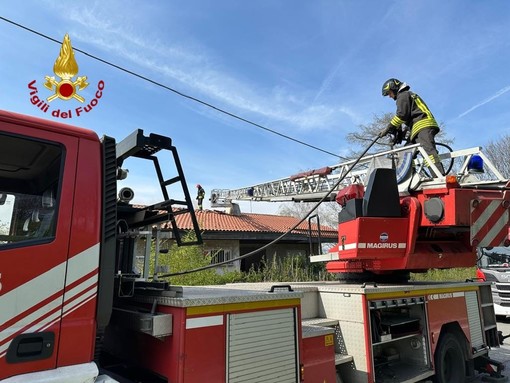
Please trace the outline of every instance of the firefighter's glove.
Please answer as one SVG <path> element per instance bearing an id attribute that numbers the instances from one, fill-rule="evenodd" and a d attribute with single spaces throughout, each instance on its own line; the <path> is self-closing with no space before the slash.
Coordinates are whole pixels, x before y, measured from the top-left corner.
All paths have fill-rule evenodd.
<path id="1" fill-rule="evenodd" d="M 404 132 L 400 129 L 396 129 L 392 134 L 392 145 L 398 145 L 402 143 L 404 136 Z"/>
<path id="2" fill-rule="evenodd" d="M 391 126 L 393 125 L 388 125 L 388 126 L 379 132 L 378 137 L 381 138 L 389 134 L 391 134 L 395 131 L 395 127 Z"/>

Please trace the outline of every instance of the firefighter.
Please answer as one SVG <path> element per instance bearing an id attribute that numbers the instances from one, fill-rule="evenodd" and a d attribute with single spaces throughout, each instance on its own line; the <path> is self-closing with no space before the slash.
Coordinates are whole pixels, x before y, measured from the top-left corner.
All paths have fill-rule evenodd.
<path id="1" fill-rule="evenodd" d="M 439 126 L 436 121 L 430 110 L 422 99 L 415 93 L 410 91 L 409 85 L 394 78 L 391 78 L 384 83 L 382 89 L 382 96 L 388 96 L 396 101 L 397 108 L 396 113 L 386 128 L 379 133 L 379 138 L 391 133 L 397 137 L 402 137 L 402 125 L 404 124 L 410 128 L 410 144 L 420 143 L 429 156 L 428 161 L 435 164 L 443 176 L 444 174 L 444 169 L 438 158 L 438 153 L 434 137 L 439 131 Z"/>
<path id="2" fill-rule="evenodd" d="M 198 184 L 196 185 L 197 191 L 197 195 L 196 199 L 198 200 L 198 210 L 203 210 L 203 200 L 205 196 L 205 191 L 200 184 Z"/>

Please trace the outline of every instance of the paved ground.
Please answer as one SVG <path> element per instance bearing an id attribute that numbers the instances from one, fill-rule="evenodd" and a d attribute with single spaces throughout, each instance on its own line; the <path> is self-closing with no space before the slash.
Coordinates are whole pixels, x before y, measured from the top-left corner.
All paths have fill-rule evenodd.
<path id="1" fill-rule="evenodd" d="M 502 374 L 510 377 L 510 341 L 510 337 L 504 341 L 503 347 L 493 349 L 489 352 L 489 356 L 493 359 L 505 363 L 505 370 Z M 510 335 L 510 319 L 504 319 L 498 320 L 498 330 L 502 331 L 503 335 Z M 474 380 L 471 380 L 470 383 L 475 383 L 484 382 L 488 379 L 484 379 L 482 375 Z M 509 377 L 508 382 L 510 382 L 510 378 Z"/>

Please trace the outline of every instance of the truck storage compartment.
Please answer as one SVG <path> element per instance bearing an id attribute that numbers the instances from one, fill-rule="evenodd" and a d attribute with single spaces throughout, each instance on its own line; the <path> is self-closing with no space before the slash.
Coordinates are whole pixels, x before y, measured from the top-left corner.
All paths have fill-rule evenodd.
<path id="1" fill-rule="evenodd" d="M 371 332 L 374 376 L 376 382 L 394 382 L 417 381 L 433 375 L 429 354 L 429 346 L 427 334 L 427 324 L 424 297 L 370 301 L 370 328 Z"/>

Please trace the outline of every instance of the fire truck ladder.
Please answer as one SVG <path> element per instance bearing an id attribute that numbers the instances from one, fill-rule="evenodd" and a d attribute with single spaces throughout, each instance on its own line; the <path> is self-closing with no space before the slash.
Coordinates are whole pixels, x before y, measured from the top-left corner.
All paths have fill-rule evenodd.
<path id="1" fill-rule="evenodd" d="M 436 177 L 432 176 L 440 173 L 435 165 L 427 162 L 428 156 L 424 150 L 419 144 L 414 144 L 362 157 L 356 165 L 348 172 L 356 160 L 352 160 L 319 169 L 302 172 L 293 176 L 236 189 L 212 189 L 210 199 L 212 207 L 230 207 L 233 201 L 264 201 L 273 202 L 296 201 L 312 202 L 321 200 L 326 194 L 330 193 L 330 200 L 334 200 L 338 191 L 351 184 L 358 183 L 365 185 L 372 170 L 377 167 L 396 167 L 399 192 L 403 195 L 408 194 L 413 191 L 439 186 L 446 182 L 445 176 Z M 478 146 L 473 148 L 441 153 L 438 156 L 446 171 L 457 176 L 458 181 L 461 186 L 472 187 L 483 185 L 490 185 L 494 187 L 506 187 L 507 181 Z M 340 178 L 344 179 L 338 184 Z"/>
<path id="2" fill-rule="evenodd" d="M 165 221 L 170 222 L 173 234 L 178 245 L 193 245 L 202 243 L 201 232 L 193 209 L 192 200 L 188 190 L 182 167 L 177 151 L 176 147 L 172 145 L 172 140 L 168 137 L 152 134 L 145 136 L 142 129 L 138 129 L 116 145 L 117 166 L 121 167 L 124 161 L 130 157 L 135 157 L 151 161 L 153 162 L 161 190 L 164 201 L 148 206 L 139 209 L 139 213 L 136 220 L 127 223 L 134 227 L 141 227 Z M 171 152 L 174 160 L 175 170 L 178 174 L 170 179 L 165 179 L 156 153 L 162 150 L 166 150 Z M 184 240 L 177 225 L 175 216 L 179 214 L 185 214 L 189 212 L 196 240 Z M 178 200 L 170 198 L 167 187 L 174 184 L 180 185 L 185 198 L 184 200 Z M 129 206 L 130 211 L 136 208 Z"/>

